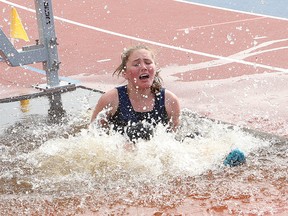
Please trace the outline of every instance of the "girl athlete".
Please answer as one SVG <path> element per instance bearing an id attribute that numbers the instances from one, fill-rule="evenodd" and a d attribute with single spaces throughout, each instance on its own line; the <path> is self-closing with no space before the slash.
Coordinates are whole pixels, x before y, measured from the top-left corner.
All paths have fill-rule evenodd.
<path id="1" fill-rule="evenodd" d="M 130 48 L 124 51 L 121 56 L 122 62 L 116 69 L 113 74 L 121 75 L 127 80 L 127 84 L 113 89 L 103 94 L 100 98 L 94 110 L 91 120 L 92 123 L 97 117 L 97 121 L 101 126 L 110 128 L 111 126 L 115 130 L 122 133 L 128 132 L 129 138 L 148 138 L 151 133 L 151 130 L 144 130 L 145 126 L 144 122 L 154 126 L 160 123 L 175 131 L 179 125 L 180 109 L 180 105 L 177 96 L 170 91 L 162 87 L 161 80 L 159 76 L 160 70 L 156 70 L 155 60 L 155 56 L 151 49 L 143 45 L 139 45 Z M 104 117 L 98 113 L 105 111 L 105 117 Z"/>

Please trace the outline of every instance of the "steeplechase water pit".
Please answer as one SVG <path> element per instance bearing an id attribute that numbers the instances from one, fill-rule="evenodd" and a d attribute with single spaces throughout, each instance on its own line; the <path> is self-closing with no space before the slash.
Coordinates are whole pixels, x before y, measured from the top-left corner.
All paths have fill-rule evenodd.
<path id="1" fill-rule="evenodd" d="M 100 129 L 89 124 L 92 110 L 102 92 L 75 86 L 75 89 L 64 92 L 42 93 L 2 99 L 0 104 L 1 120 L 0 148 L 1 154 L 1 172 L 0 176 L 1 190 L 0 215 L 156 215 L 281 215 L 287 213 L 287 140 L 271 135 L 249 130 L 232 125 L 204 118 L 189 110 L 183 108 L 181 117 L 182 123 L 178 133 L 167 133 L 164 127 L 157 127 L 154 135 L 150 141 L 139 140 L 133 148 L 129 150 L 125 147 L 127 141 L 125 137 L 116 133 L 107 135 Z M 240 149 L 246 155 L 246 164 L 234 167 L 224 166 L 223 162 L 228 153 L 234 149 Z"/>
<path id="2" fill-rule="evenodd" d="M 42 61 L 48 83 L 38 87 L 42 92 L 12 98 L 0 99 L 0 111 L 1 115 L 0 134 L 1 169 L 0 174 L 0 215 L 7 215 L 286 215 L 288 210 L 287 203 L 287 140 L 281 137 L 250 130 L 199 116 L 191 110 L 183 109 L 181 115 L 181 125 L 177 133 L 167 133 L 166 128 L 160 125 L 155 128 L 154 135 L 150 140 L 139 140 L 135 145 L 127 147 L 127 139 L 122 135 L 115 133 L 108 134 L 94 125 L 90 125 L 91 112 L 102 93 L 95 90 L 60 82 L 58 75 L 59 64 L 57 48 L 57 38 L 55 34 L 51 0 L 34 0 L 39 34 L 39 39 L 35 45 L 23 47 L 21 52 L 16 49 L 0 28 L 0 47 L 1 61 L 6 61 L 11 66 L 22 66 Z M 246 162 L 240 166 L 230 167 L 223 164 L 227 155 L 234 149 L 238 149 L 245 154 Z"/>

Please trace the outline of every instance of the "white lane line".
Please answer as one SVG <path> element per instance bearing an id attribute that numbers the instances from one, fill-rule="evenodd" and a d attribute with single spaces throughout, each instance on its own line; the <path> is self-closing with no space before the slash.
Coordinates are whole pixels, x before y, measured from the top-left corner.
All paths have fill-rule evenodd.
<path id="1" fill-rule="evenodd" d="M 229 26 L 229 24 L 238 23 L 244 22 L 257 20 L 261 19 L 265 19 L 265 17 L 258 17 L 256 18 L 246 19 L 238 20 L 227 22 L 218 23 L 206 25 L 199 26 L 195 26 L 179 29 L 176 30 L 178 31 L 193 30 L 198 29 L 205 28 L 209 27 L 220 26 L 228 24 Z"/>
<path id="2" fill-rule="evenodd" d="M 107 62 L 112 60 L 110 59 L 100 59 L 102 60 L 97 60 L 98 63 Z"/>
<path id="3" fill-rule="evenodd" d="M 212 58 L 219 59 L 234 63 L 238 63 L 250 66 L 262 68 L 274 71 L 284 72 L 288 72 L 288 69 L 271 66 L 257 63 L 250 62 L 239 59 L 230 58 L 212 54 L 202 52 L 175 46 L 148 40 L 115 32 L 107 30 L 93 26 L 81 23 L 64 18 L 56 16 L 54 16 L 54 19 L 74 25 L 101 32 L 104 33 L 132 40 L 144 43 L 146 43 L 161 47 L 175 50 L 179 51 L 193 54 L 207 57 Z M 0 2 L 1 2 L 35 13 L 35 10 L 13 3 L 9 1 L 4 0 L 0 0 Z"/>

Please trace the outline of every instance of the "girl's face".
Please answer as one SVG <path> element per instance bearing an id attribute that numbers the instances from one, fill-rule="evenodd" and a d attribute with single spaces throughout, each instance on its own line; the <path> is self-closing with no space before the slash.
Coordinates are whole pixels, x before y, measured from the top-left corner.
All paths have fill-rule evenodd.
<path id="1" fill-rule="evenodd" d="M 152 55 L 151 51 L 144 49 L 138 49 L 140 50 L 136 50 L 131 53 L 126 64 L 126 69 L 124 73 L 124 78 L 128 80 L 128 85 L 132 85 L 135 88 L 139 89 L 143 89 L 150 88 L 152 85 L 155 76 L 156 70 L 154 59 Z"/>

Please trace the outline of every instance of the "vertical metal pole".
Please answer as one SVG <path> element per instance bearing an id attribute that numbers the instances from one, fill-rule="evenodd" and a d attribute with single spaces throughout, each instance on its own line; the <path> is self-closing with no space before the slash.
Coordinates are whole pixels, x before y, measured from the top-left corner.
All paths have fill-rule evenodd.
<path id="1" fill-rule="evenodd" d="M 60 63 L 58 59 L 58 55 L 57 46 L 58 45 L 56 35 L 55 33 L 54 20 L 52 9 L 52 0 L 35 0 L 35 6 L 38 26 L 39 40 L 39 44 L 43 44 L 47 51 L 48 56 L 47 61 L 43 61 L 43 67 L 46 72 L 47 82 L 48 87 L 55 87 L 60 85 L 58 73 Z M 49 120 L 54 123 L 61 123 L 63 117 L 64 117 L 66 112 L 63 108 L 61 98 L 61 92 L 56 92 L 49 96 L 50 108 L 48 112 Z"/>
<path id="2" fill-rule="evenodd" d="M 62 123 L 63 119 L 65 116 L 66 112 L 63 108 L 61 97 L 61 93 L 57 92 L 54 93 L 48 96 L 50 105 L 50 109 L 48 111 L 48 117 L 49 122 L 58 124 L 61 123 Z"/>
<path id="3" fill-rule="evenodd" d="M 47 82 L 47 86 L 52 87 L 59 86 L 59 79 L 58 72 L 60 63 L 58 57 L 57 44 L 58 46 L 54 25 L 54 19 L 52 9 L 52 0 L 35 0 L 35 5 L 39 36 L 39 43 L 44 45 L 48 53 L 48 60 L 43 63 L 43 68 L 46 72 Z"/>

